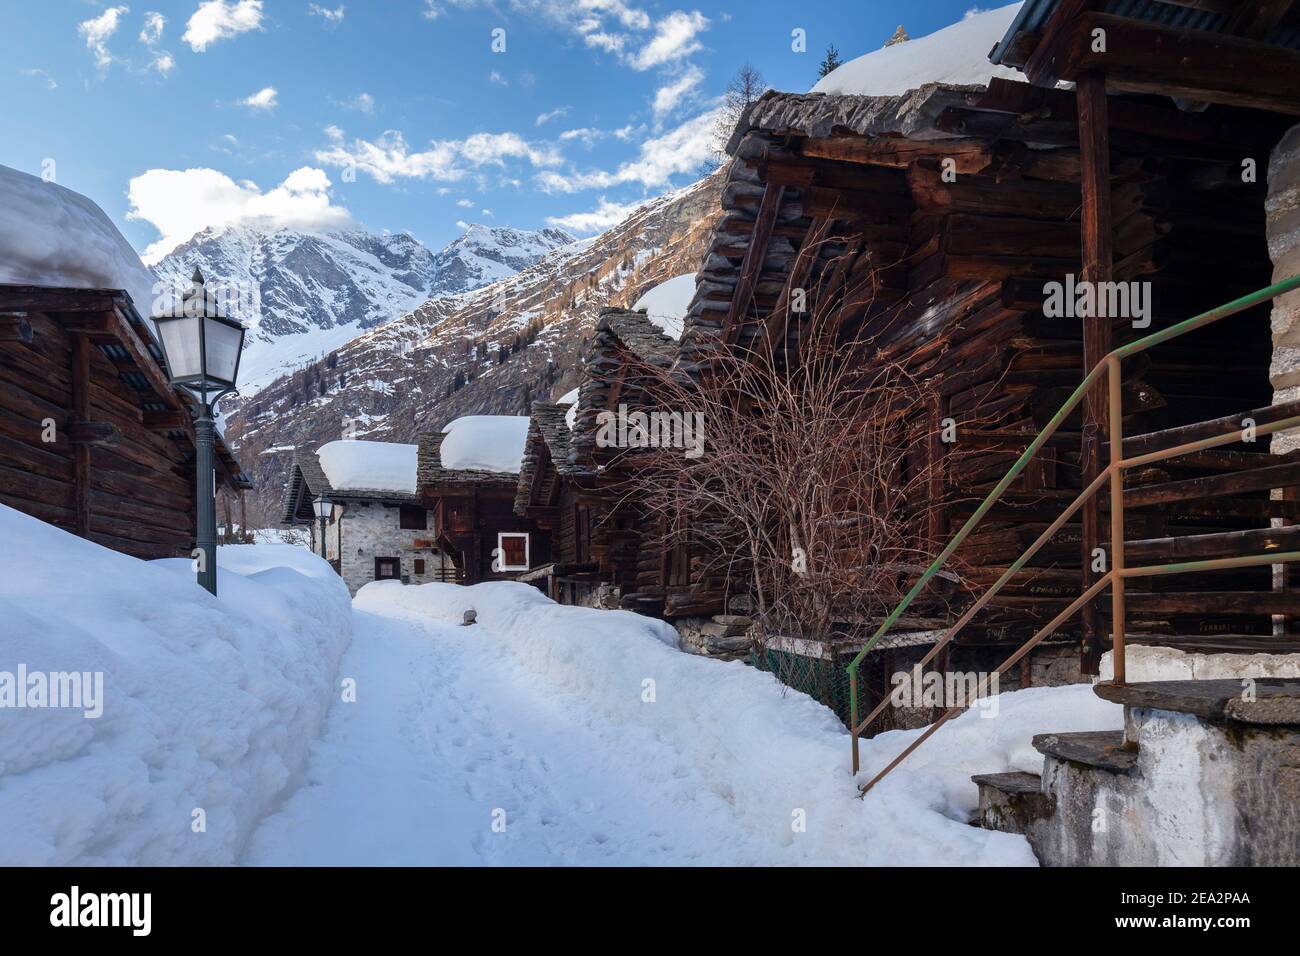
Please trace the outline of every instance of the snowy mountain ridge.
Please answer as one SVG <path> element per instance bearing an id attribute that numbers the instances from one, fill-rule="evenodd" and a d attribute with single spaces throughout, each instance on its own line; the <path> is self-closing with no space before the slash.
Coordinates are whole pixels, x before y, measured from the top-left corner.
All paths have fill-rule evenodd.
<path id="1" fill-rule="evenodd" d="M 471 291 L 525 269 L 553 249 L 572 243 L 574 238 L 556 228 L 533 232 L 474 224 L 436 254 L 409 233 L 380 234 L 358 229 L 323 232 L 271 229 L 247 225 L 204 230 L 163 258 L 153 269 L 162 281 L 185 287 L 196 266 L 213 282 L 239 291 L 230 312 L 250 327 L 240 373 L 241 391 L 250 396 L 282 374 L 333 351 L 370 329 L 396 318 L 432 298 Z"/>

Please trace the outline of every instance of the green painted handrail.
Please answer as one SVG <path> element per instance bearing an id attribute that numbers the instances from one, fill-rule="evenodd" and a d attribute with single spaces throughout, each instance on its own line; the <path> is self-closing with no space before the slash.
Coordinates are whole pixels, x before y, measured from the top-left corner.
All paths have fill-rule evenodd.
<path id="1" fill-rule="evenodd" d="M 1104 372 L 1111 357 L 1121 360 L 1294 290 L 1300 288 L 1300 273 L 1113 350 L 1095 365 L 1031 444 L 1025 450 L 993 489 L 869 639 L 847 667 L 850 676 L 855 679 L 858 666 L 883 635 L 892 627 L 932 578 L 938 573 L 1039 450 L 1043 447 Z M 851 701 L 851 725 L 857 733 L 858 703 L 856 692 Z"/>

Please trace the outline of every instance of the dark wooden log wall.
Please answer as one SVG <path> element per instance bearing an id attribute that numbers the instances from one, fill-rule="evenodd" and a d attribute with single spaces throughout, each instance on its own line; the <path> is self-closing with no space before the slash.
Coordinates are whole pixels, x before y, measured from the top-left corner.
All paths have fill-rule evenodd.
<path id="1" fill-rule="evenodd" d="M 189 555 L 194 539 L 192 450 L 146 427 L 139 392 L 123 381 L 119 370 L 98 345 L 46 315 L 31 312 L 27 318 L 32 330 L 31 343 L 0 341 L 0 502 L 114 549 L 145 559 Z M 42 441 L 46 420 L 54 421 L 55 442 Z M 89 387 L 74 386 L 79 366 Z M 94 428 L 77 428 L 77 422 L 94 423 Z"/>
<path id="2" fill-rule="evenodd" d="M 724 198 L 726 214 L 704 264 L 683 355 L 691 359 L 690 335 L 713 332 L 743 345 L 770 331 L 774 312 L 811 236 L 831 237 L 814 258 L 806 282 L 822 296 L 833 295 L 855 276 L 872 276 L 875 296 L 839 309 L 844 337 L 866 337 L 863 363 L 898 361 L 936 387 L 940 407 L 925 411 L 927 435 L 936 416 L 956 419 L 960 439 L 948 452 L 942 521 L 927 509 L 925 534 L 938 546 L 955 530 L 1078 384 L 1086 364 L 1081 321 L 1043 315 L 1044 281 L 1082 273 L 1082 164 L 1072 95 L 995 85 L 988 95 L 973 94 L 976 111 L 948 110 L 938 127 L 980 139 L 960 141 L 956 182 L 941 177 L 944 145 L 841 135 L 815 139 L 753 131 L 742 141 Z M 1211 118 L 1124 101 L 1113 105 L 1109 170 L 1093 171 L 1109 181 L 1115 280 L 1150 280 L 1156 303 L 1151 327 L 1137 330 L 1127 317 L 1112 320 L 1109 337 L 1120 344 L 1269 284 L 1270 267 L 1264 240 L 1263 189 L 1239 176 L 1242 149 L 1265 156 L 1278 128 L 1219 113 Z M 1129 435 L 1170 428 L 1269 404 L 1267 308 L 1247 313 L 1125 363 L 1125 429 Z M 1269 501 L 1267 486 L 1231 474 L 1258 463 L 1268 444 L 1231 449 L 1237 459 L 1191 456 L 1129 476 L 1134 498 L 1126 535 L 1130 541 L 1258 528 L 1295 511 L 1294 501 Z M 1079 411 L 961 551 L 959 564 L 968 596 L 989 585 L 1082 488 L 1082 415 Z M 1272 625 L 1264 612 L 1250 616 L 1248 599 L 1198 604 L 1199 589 L 1268 590 L 1267 567 L 1187 579 L 1135 583 L 1131 627 L 1183 638 L 1233 631 L 1263 636 Z M 1068 525 L 967 633 L 971 642 L 1021 641 L 1080 592 L 1082 525 Z M 1221 496 L 1171 504 L 1136 489 L 1173 480 L 1229 473 Z M 637 581 L 651 587 L 670 572 L 645 558 Z M 1096 514 L 1102 542 L 1109 536 L 1104 497 Z M 749 248 L 755 238 L 768 238 L 763 256 Z M 948 608 L 923 602 L 920 613 L 941 613 Z M 1098 609 L 1105 628 L 1109 604 Z M 797 349 L 798 323 L 789 336 Z"/>

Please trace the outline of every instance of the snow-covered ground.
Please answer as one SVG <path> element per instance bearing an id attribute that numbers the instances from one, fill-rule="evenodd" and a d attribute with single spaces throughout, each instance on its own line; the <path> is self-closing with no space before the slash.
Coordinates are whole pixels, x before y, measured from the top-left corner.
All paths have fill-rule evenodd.
<path id="1" fill-rule="evenodd" d="M 829 710 L 751 667 L 684 654 L 667 624 L 630 613 L 559 606 L 528 586 L 512 583 L 406 586 L 390 581 L 367 585 L 351 604 L 335 572 L 304 548 L 277 544 L 220 548 L 220 598 L 199 589 L 187 560 L 144 562 L 112 552 L 2 506 L 0 509 L 0 864 L 573 864 L 577 865 L 964 864 L 1033 865 L 1024 838 L 969 826 L 977 795 L 969 774 L 1042 766 L 1029 741 L 1034 732 L 1119 728 L 1121 711 L 1080 686 L 1004 694 L 993 718 L 975 709 L 945 727 L 863 801 L 848 771 L 849 738 Z M 14 697 L 19 674 L 102 673 L 102 691 L 80 708 L 18 707 Z M 864 773 L 878 770 L 914 738 L 914 731 L 885 734 L 863 744 Z M 479 623 L 459 625 L 471 607 Z"/>
<path id="2" fill-rule="evenodd" d="M 314 744 L 305 782 L 255 833 L 243 862 L 254 864 L 977 864 L 1032 865 L 1035 861 L 1023 838 L 968 826 L 977 796 L 969 774 L 1042 766 L 1029 740 L 1035 732 L 1119 728 L 1121 709 L 1098 699 L 1086 685 L 1003 694 L 996 718 L 971 711 L 943 729 L 861 802 L 848 771 L 849 739 L 829 710 L 750 667 L 682 654 L 668 625 L 632 614 L 558 606 L 528 586 L 510 583 L 408 586 L 381 581 L 364 588 L 355 598 L 354 640 L 340 667 L 340 677 L 356 679 L 356 701 L 334 703 L 322 738 Z M 887 764 L 917 732 L 894 732 L 864 743 L 864 771 Z M 468 607 L 478 611 L 478 625 L 458 625 Z"/>
<path id="3" fill-rule="evenodd" d="M 304 548 L 281 545 L 221 547 L 218 599 L 199 588 L 188 560 L 146 562 L 112 552 L 0 504 L 0 836 L 0 865 L 124 865 L 227 864 L 236 861 L 252 830 L 282 792 L 293 790 L 335 691 L 335 668 L 351 634 L 348 592 L 329 566 Z M 101 687 L 95 707 L 35 707 L 33 675 L 85 673 L 84 688 Z"/>

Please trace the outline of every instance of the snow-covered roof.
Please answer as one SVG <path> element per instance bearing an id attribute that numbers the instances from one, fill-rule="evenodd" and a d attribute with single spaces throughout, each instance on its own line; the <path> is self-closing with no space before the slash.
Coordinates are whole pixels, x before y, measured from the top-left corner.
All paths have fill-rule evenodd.
<path id="1" fill-rule="evenodd" d="M 988 85 L 990 78 L 1024 79 L 1016 70 L 992 64 L 989 60 L 990 51 L 1003 37 L 1022 4 L 1016 3 L 999 8 L 969 14 L 963 19 L 931 34 L 879 49 L 849 61 L 821 79 L 809 92 L 871 96 L 898 96 L 929 83 Z"/>
<path id="2" fill-rule="evenodd" d="M 317 454 L 320 465 L 331 487 L 339 491 L 359 490 L 392 492 L 412 494 L 416 492 L 417 445 L 360 440 L 339 440 L 322 445 Z"/>
<path id="3" fill-rule="evenodd" d="M 127 292 L 140 316 L 148 318 L 152 311 L 154 278 L 138 255 L 101 208 L 85 196 L 49 181 L 0 165 L 0 283 L 61 288 L 118 289 Z"/>
<path id="4" fill-rule="evenodd" d="M 452 470 L 475 470 L 508 473 L 519 473 L 530 419 L 524 416 L 471 415 L 452 420 L 443 430 L 445 436 L 440 445 L 441 468 Z"/>
<path id="5" fill-rule="evenodd" d="M 696 273 L 691 273 L 677 276 L 655 286 L 639 298 L 632 308 L 637 311 L 646 311 L 650 321 L 675 340 L 680 339 L 685 318 L 696 289 Z"/>

